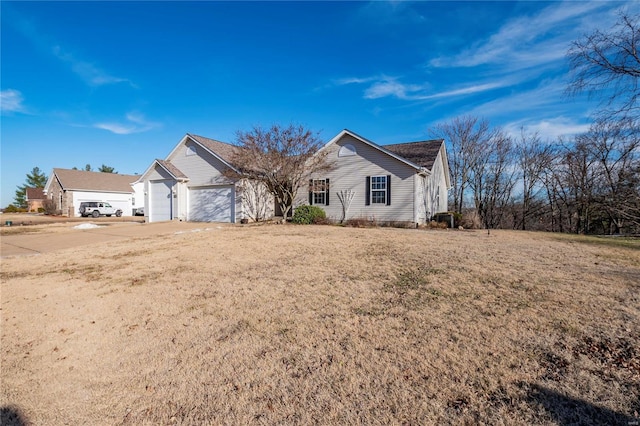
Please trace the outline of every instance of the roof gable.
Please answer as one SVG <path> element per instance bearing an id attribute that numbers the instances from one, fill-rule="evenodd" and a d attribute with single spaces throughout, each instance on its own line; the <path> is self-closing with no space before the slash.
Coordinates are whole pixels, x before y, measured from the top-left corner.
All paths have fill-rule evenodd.
<path id="1" fill-rule="evenodd" d="M 232 166 L 231 161 L 232 163 L 233 156 L 235 152 L 239 147 L 235 145 L 230 144 L 212 139 L 200 136 L 187 133 L 188 138 L 189 137 L 210 152 L 216 156 L 228 165 Z"/>
<path id="2" fill-rule="evenodd" d="M 164 171 L 168 173 L 170 177 L 176 180 L 183 181 L 188 181 L 189 179 L 186 175 L 173 164 L 167 160 L 155 159 L 143 174 L 139 176 L 135 183 L 138 183 L 144 181 L 146 176 L 157 166 L 160 166 Z"/>
<path id="3" fill-rule="evenodd" d="M 323 150 L 340 140 L 343 136 L 348 135 L 361 142 L 366 144 L 387 155 L 411 167 L 419 172 L 429 172 L 429 170 L 425 169 L 420 165 L 413 162 L 408 159 L 403 157 L 392 151 L 387 149 L 386 146 L 381 146 L 347 129 L 345 129 L 337 135 L 326 144 L 319 150 Z"/>
<path id="4" fill-rule="evenodd" d="M 132 192 L 131 184 L 138 180 L 139 176 L 135 175 L 127 175 L 111 173 L 95 172 L 54 168 L 52 175 L 55 175 L 61 187 L 65 190 L 79 190 L 109 192 L 120 192 L 125 193 Z"/>
<path id="5" fill-rule="evenodd" d="M 162 167 L 171 175 L 178 180 L 188 180 L 188 177 L 183 173 L 174 165 L 170 162 L 165 160 L 156 159 L 155 162 L 156 162 Z"/>

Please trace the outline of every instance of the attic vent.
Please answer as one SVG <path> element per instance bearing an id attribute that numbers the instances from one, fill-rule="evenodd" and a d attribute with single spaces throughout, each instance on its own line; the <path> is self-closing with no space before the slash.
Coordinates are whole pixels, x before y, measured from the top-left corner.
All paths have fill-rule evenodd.
<path id="1" fill-rule="evenodd" d="M 343 157 L 352 156 L 356 155 L 356 150 L 354 146 L 350 144 L 345 144 L 347 145 L 342 146 L 339 151 L 338 153 L 338 157 Z"/>
<path id="2" fill-rule="evenodd" d="M 191 145 L 192 146 L 188 146 L 186 150 L 186 156 L 196 155 L 196 150 L 195 146 Z"/>

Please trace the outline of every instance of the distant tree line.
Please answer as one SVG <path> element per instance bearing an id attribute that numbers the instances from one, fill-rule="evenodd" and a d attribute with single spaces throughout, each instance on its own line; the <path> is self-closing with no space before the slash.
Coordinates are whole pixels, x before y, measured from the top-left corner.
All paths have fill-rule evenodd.
<path id="1" fill-rule="evenodd" d="M 588 131 L 569 139 L 543 141 L 537 133 L 528 133 L 524 128 L 517 138 L 507 135 L 503 129 L 491 127 L 488 121 L 473 116 L 458 117 L 431 130 L 432 135 L 446 139 L 449 144 L 448 154 L 452 183 L 450 196 L 452 209 L 458 213 L 465 213 L 468 224 L 488 228 L 508 228 L 580 233 L 640 233 L 640 16 L 622 12 L 615 26 L 607 31 L 597 30 L 572 44 L 567 53 L 570 66 L 570 81 L 566 92 L 571 95 L 586 93 L 601 100 Z"/>
<path id="2" fill-rule="evenodd" d="M 115 167 L 108 166 L 104 164 L 102 164 L 97 170 L 97 172 L 108 173 L 113 173 L 117 174 L 119 172 L 115 171 Z M 83 169 L 78 169 L 77 167 L 73 167 L 72 170 L 73 170 L 94 171 L 91 165 L 87 163 Z"/>
<path id="3" fill-rule="evenodd" d="M 583 233 L 640 233 L 640 130 L 635 122 L 623 121 L 599 121 L 593 124 L 589 131 L 570 140 L 543 141 L 537 133 L 527 133 L 523 128 L 518 138 L 509 137 L 501 128 L 492 128 L 486 120 L 468 116 L 456 118 L 431 130 L 435 136 L 444 137 L 449 143 L 449 161 L 452 183 L 450 202 L 453 211 L 466 214 L 467 226 L 478 226 L 488 229 L 501 228 Z"/>

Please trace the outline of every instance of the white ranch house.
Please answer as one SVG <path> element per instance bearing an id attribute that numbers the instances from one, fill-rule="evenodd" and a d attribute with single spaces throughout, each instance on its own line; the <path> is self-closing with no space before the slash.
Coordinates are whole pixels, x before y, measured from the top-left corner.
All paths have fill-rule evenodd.
<path id="1" fill-rule="evenodd" d="M 345 129 L 327 143 L 321 150 L 327 152 L 327 160 L 333 164 L 332 171 L 309 177 L 309 188 L 301 188 L 294 205 L 311 204 L 321 206 L 332 220 L 362 218 L 384 221 L 415 223 L 426 223 L 435 213 L 447 211 L 447 193 L 450 187 L 449 172 L 444 140 L 432 140 L 381 146 Z M 150 222 L 173 220 L 234 223 L 253 216 L 251 211 L 255 201 L 246 190 L 246 181 L 230 179 L 224 176 L 225 168 L 234 168 L 232 163 L 233 153 L 237 146 L 196 135 L 186 134 L 164 160 L 156 159 L 139 179 L 144 192 L 146 220 Z M 272 196 L 267 202 L 268 206 L 261 218 L 271 218 L 276 210 Z"/>

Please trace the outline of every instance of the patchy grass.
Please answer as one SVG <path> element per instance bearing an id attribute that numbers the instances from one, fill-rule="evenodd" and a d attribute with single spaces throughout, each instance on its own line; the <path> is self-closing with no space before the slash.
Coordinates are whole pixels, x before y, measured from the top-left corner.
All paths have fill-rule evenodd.
<path id="1" fill-rule="evenodd" d="M 31 234 L 35 233 L 42 232 L 42 228 L 38 227 L 24 226 L 2 226 L 0 229 L 0 235 L 4 236 L 7 235 L 14 235 L 27 234 L 27 233 Z"/>
<path id="2" fill-rule="evenodd" d="M 565 241 L 588 244 L 599 245 L 613 247 L 619 247 L 640 250 L 640 237 L 610 236 L 590 236 L 570 234 L 553 234 L 557 239 Z"/>
<path id="3" fill-rule="evenodd" d="M 24 423 L 45 424 L 438 424 L 627 424 L 637 419 L 640 406 L 640 251 L 624 245 L 594 244 L 580 237 L 521 232 L 471 232 L 276 225 L 253 227 L 230 227 L 223 232 L 171 235 L 152 240 L 109 243 L 99 255 L 71 250 L 31 257 L 2 259 L 2 376 L 0 402 L 8 420 L 18 412 Z"/>

